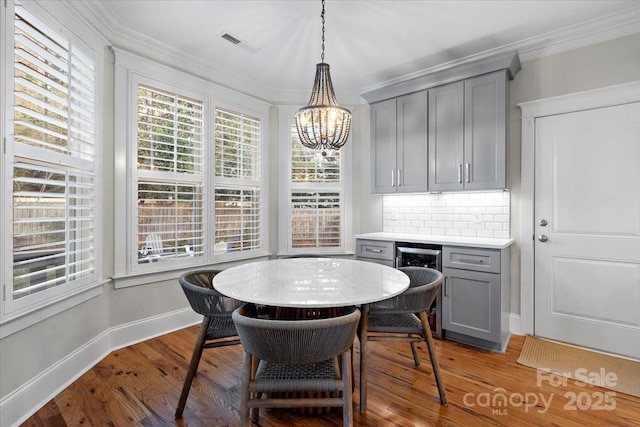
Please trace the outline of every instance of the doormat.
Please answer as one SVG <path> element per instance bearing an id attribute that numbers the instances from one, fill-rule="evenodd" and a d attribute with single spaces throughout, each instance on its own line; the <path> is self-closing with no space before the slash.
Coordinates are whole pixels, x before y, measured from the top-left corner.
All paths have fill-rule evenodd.
<path id="1" fill-rule="evenodd" d="M 603 387 L 618 392 L 640 397 L 640 362 L 604 354 L 574 346 L 560 343 L 527 335 L 517 362 L 522 365 L 558 375 L 584 383 Z"/>

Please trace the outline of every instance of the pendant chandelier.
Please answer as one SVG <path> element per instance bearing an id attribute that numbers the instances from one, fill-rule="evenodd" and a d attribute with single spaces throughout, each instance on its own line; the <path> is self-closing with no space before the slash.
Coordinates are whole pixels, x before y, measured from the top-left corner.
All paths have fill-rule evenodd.
<path id="1" fill-rule="evenodd" d="M 297 112 L 295 118 L 298 134 L 302 145 L 310 149 L 339 150 L 347 141 L 351 125 L 351 114 L 349 110 L 338 105 L 336 99 L 329 71 L 329 64 L 324 62 L 325 20 L 325 1 L 322 0 L 322 46 L 321 63 L 316 64 L 316 72 L 312 94 L 308 105 Z"/>

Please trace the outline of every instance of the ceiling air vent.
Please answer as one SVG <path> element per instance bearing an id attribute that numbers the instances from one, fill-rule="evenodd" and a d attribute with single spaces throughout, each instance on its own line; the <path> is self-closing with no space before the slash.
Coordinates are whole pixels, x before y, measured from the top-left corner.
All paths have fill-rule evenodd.
<path id="1" fill-rule="evenodd" d="M 256 53 L 259 49 L 242 40 L 228 32 L 224 31 L 219 35 L 224 39 L 250 53 Z"/>
<path id="2" fill-rule="evenodd" d="M 240 44 L 241 42 L 240 40 L 228 33 L 224 33 L 222 36 L 223 39 L 227 40 L 236 45 Z"/>

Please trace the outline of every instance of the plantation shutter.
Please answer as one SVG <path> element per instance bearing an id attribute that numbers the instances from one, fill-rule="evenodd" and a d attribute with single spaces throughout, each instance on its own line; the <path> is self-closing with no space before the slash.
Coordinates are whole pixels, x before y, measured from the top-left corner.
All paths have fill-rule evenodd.
<path id="1" fill-rule="evenodd" d="M 65 284 L 83 285 L 96 279 L 96 240 L 94 229 L 96 220 L 95 131 L 95 60 L 78 46 L 54 31 L 16 3 L 14 21 L 14 96 L 13 186 L 12 205 L 13 289 L 12 296 L 14 300 Z"/>
<path id="2" fill-rule="evenodd" d="M 341 179 L 341 159 L 340 152 L 331 150 L 325 151 L 310 150 L 301 144 L 295 126 L 291 126 L 291 147 L 292 157 L 291 161 L 290 226 L 290 244 L 292 249 L 317 248 L 341 248 L 343 237 L 343 195 Z"/>
<path id="3" fill-rule="evenodd" d="M 260 120 L 253 117 L 226 109 L 215 109 L 215 187 L 214 191 L 215 215 L 214 238 L 215 238 L 214 253 L 220 253 L 256 250 L 261 248 L 261 231 L 260 154 Z"/>
<path id="4" fill-rule="evenodd" d="M 174 93 L 143 85 L 138 86 L 137 135 L 137 171 L 138 181 L 137 238 L 138 264 L 194 256 L 203 256 L 204 250 L 203 190 L 204 186 L 203 157 L 203 102 Z"/>

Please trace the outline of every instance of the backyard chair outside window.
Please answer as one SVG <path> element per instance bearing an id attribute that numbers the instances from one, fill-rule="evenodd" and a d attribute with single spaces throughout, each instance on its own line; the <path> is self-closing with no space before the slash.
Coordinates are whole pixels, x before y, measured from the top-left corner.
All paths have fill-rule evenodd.
<path id="1" fill-rule="evenodd" d="M 446 393 L 441 376 L 432 335 L 428 320 L 428 312 L 440 289 L 444 279 L 442 273 L 434 269 L 423 267 L 404 267 L 398 268 L 410 277 L 410 287 L 400 295 L 386 300 L 371 304 L 369 308 L 366 334 L 359 334 L 362 341 L 410 341 L 415 366 L 420 366 L 420 361 L 417 350 L 417 343 L 422 341 L 426 342 L 442 406 L 447 404 Z"/>
<path id="2" fill-rule="evenodd" d="M 193 310 L 204 316 L 195 345 L 175 415 L 176 418 L 181 418 L 185 407 L 186 401 L 204 349 L 239 344 L 236 329 L 231 318 L 232 312 L 243 304 L 243 302 L 227 297 L 214 290 L 212 286 L 212 279 L 219 272 L 212 270 L 203 270 L 183 274 L 178 280 Z"/>
<path id="3" fill-rule="evenodd" d="M 350 354 L 361 312 L 354 307 L 345 308 L 344 315 L 310 320 L 275 320 L 258 317 L 255 306 L 248 304 L 233 312 L 233 318 L 244 349 L 241 386 L 240 426 L 249 426 L 252 420 L 257 421 L 260 407 L 272 408 L 343 407 L 343 426 L 353 426 L 353 416 Z M 269 393 L 302 392 L 304 397 L 284 397 L 280 394 L 273 398 Z M 330 392 L 312 395 L 303 392 Z"/>

